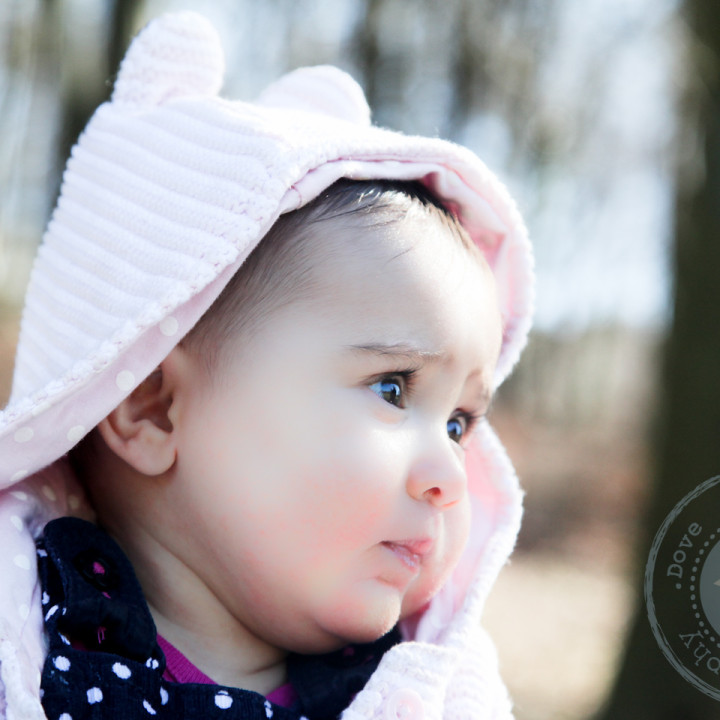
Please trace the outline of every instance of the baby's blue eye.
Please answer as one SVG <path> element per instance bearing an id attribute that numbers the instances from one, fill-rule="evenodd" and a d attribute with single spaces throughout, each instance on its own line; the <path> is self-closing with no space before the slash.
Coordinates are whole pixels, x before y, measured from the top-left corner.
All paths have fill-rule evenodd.
<path id="1" fill-rule="evenodd" d="M 370 389 L 378 395 L 382 399 L 388 403 L 397 407 L 404 407 L 404 401 L 403 393 L 404 385 L 404 380 L 402 376 L 394 375 L 380 380 L 370 385 Z"/>
<path id="2" fill-rule="evenodd" d="M 467 422 L 464 418 L 458 417 L 453 417 L 447 423 L 447 431 L 450 439 L 457 443 L 461 442 L 467 430 Z"/>

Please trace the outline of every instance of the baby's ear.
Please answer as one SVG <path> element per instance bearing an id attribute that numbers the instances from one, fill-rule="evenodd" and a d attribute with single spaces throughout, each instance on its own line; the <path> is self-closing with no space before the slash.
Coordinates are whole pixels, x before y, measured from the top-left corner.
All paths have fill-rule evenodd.
<path id="1" fill-rule="evenodd" d="M 140 473 L 150 476 L 160 475 L 170 469 L 175 461 L 176 453 L 174 428 L 169 416 L 169 411 L 173 401 L 172 387 L 161 365 L 147 378 L 102 421 L 98 424 L 98 429 L 105 442 L 114 453 Z"/>

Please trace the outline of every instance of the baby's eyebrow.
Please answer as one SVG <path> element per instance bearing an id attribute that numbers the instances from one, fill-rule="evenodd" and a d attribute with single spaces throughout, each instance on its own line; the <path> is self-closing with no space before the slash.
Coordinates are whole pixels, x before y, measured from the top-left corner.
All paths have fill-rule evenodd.
<path id="1" fill-rule="evenodd" d="M 406 343 L 396 343 L 392 344 L 382 343 L 368 343 L 370 344 L 349 345 L 346 349 L 352 352 L 362 352 L 382 356 L 399 356 L 405 359 L 426 362 L 439 362 L 445 355 L 441 352 L 426 350 L 416 346 Z"/>

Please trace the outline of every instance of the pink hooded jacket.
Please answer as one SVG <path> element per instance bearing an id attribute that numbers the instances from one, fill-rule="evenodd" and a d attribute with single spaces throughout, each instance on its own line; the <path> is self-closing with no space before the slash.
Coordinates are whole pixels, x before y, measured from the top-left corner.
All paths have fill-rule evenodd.
<path id="1" fill-rule="evenodd" d="M 0 718 L 31 720 L 45 718 L 39 698 L 40 672 L 45 654 L 34 540 L 51 518 L 70 514 L 92 519 L 92 513 L 63 456 L 150 373 L 205 311 L 280 214 L 301 207 L 337 179 L 419 179 L 453 210 L 486 256 L 496 278 L 505 329 L 495 386 L 507 376 L 525 344 L 533 303 L 532 257 L 524 225 L 506 189 L 472 152 L 442 140 L 406 136 L 370 125 L 370 112 L 360 87 L 344 73 L 333 67 L 304 68 L 286 76 L 268 88 L 254 104 L 218 98 L 223 76 L 223 53 L 216 33 L 204 18 L 189 12 L 159 17 L 136 38 L 122 64 L 111 101 L 99 107 L 73 151 L 64 176 L 61 195 L 36 260 L 26 298 L 10 402 L 0 415 L 0 708 Z M 521 495 L 512 466 L 490 426 L 482 422 L 475 434 L 469 457 L 469 485 L 473 515 L 472 536 L 458 568 L 419 621 L 403 626 L 404 641 L 387 652 L 375 674 L 342 715 L 345 720 L 511 718 L 511 705 L 497 670 L 495 650 L 480 624 L 483 602 L 516 540 L 521 514 Z"/>

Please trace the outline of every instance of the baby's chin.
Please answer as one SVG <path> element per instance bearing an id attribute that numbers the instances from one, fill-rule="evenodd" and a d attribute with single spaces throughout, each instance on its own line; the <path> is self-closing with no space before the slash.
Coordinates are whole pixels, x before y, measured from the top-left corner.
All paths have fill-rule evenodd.
<path id="1" fill-rule="evenodd" d="M 401 606 L 399 602 L 380 609 L 374 608 L 372 612 L 352 612 L 349 608 L 345 608 L 323 619 L 314 636 L 295 643 L 293 647 L 285 649 L 302 654 L 321 654 L 335 651 L 343 648 L 351 644 L 364 644 L 374 642 L 392 630 L 400 619 Z"/>
<path id="2" fill-rule="evenodd" d="M 374 642 L 389 632 L 401 621 L 407 620 L 414 623 L 427 608 L 438 589 L 434 586 L 414 587 L 405 594 L 390 592 L 385 588 L 376 593 L 372 590 L 364 595 L 361 591 L 351 598 L 346 597 L 332 608 L 326 608 L 320 620 L 315 627 L 315 631 L 301 638 L 296 637 L 290 646 L 286 645 L 284 649 L 301 654 L 321 654 L 336 651 L 350 644 L 362 644 Z M 309 627 L 304 623 L 305 630 Z"/>
<path id="3" fill-rule="evenodd" d="M 374 642 L 385 635 L 393 629 L 399 620 L 399 614 L 393 614 L 392 617 L 385 618 L 380 622 L 369 622 L 365 621 L 354 623 L 348 627 L 342 628 L 341 633 L 336 636 L 331 648 L 321 652 L 329 652 L 333 650 L 337 650 L 352 644 L 365 644 Z"/>
<path id="4" fill-rule="evenodd" d="M 389 632 L 401 621 L 417 622 L 421 615 L 429 606 L 432 599 L 440 588 L 434 587 L 415 588 L 403 597 L 386 604 L 380 612 L 368 613 L 364 616 L 352 618 L 348 617 L 342 618 L 341 628 L 337 628 L 339 632 L 337 649 L 353 643 L 368 643 L 373 642 Z"/>

